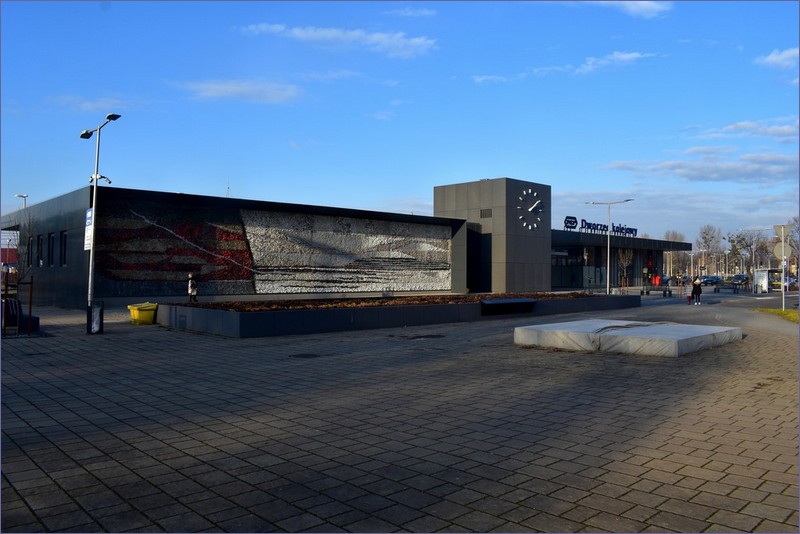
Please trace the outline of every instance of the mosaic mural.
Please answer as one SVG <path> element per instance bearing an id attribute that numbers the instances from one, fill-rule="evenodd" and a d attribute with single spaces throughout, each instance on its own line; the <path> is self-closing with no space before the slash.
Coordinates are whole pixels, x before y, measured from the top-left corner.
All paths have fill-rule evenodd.
<path id="1" fill-rule="evenodd" d="M 243 211 L 242 217 L 255 269 L 256 293 L 296 293 L 378 291 L 416 291 L 449 290 L 451 286 L 450 269 L 450 227 L 313 215 L 301 215 L 279 212 Z"/>
<path id="2" fill-rule="evenodd" d="M 188 273 L 192 271 L 200 284 L 200 294 L 270 294 L 399 291 L 438 291 L 451 289 L 451 228 L 445 226 L 285 212 L 246 210 L 216 206 L 206 207 L 181 206 L 131 202 L 118 204 L 113 215 L 104 214 L 97 230 L 97 272 L 106 295 L 130 295 L 132 289 L 141 294 L 182 294 Z"/>

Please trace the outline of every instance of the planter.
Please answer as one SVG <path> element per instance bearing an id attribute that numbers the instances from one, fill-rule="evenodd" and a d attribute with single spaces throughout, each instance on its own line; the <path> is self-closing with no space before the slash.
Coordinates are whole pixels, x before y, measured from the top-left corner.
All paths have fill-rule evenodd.
<path id="1" fill-rule="evenodd" d="M 496 313 L 482 311 L 482 303 L 393 306 L 237 312 L 173 304 L 159 304 L 155 322 L 164 327 L 236 338 L 249 338 L 387 328 L 474 321 L 499 318 Z M 534 316 L 628 308 L 641 306 L 641 296 L 598 296 L 570 299 L 537 300 L 529 312 L 515 313 L 515 317 Z"/>

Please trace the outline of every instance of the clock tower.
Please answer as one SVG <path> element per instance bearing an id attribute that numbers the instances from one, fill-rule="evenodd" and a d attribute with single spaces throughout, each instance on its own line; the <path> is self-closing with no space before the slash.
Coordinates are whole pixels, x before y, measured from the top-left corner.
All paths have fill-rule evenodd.
<path id="1" fill-rule="evenodd" d="M 498 178 L 434 187 L 434 216 L 465 219 L 468 225 L 467 285 L 472 292 L 512 292 L 549 291 L 551 286 L 551 187 L 547 185 L 508 178 Z"/>

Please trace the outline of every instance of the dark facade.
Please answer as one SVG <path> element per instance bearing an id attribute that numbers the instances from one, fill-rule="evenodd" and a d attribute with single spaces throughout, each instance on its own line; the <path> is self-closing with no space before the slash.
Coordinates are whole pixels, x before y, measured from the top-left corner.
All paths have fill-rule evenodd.
<path id="1" fill-rule="evenodd" d="M 552 289 L 580 289 L 605 287 L 607 233 L 599 225 L 552 231 L 550 186 L 507 178 L 500 178 L 434 188 L 435 217 L 103 187 L 98 187 L 95 215 L 95 272 L 94 299 L 108 307 L 147 301 L 174 302 L 187 298 L 187 279 L 190 272 L 198 282 L 201 299 L 244 299 L 328 295 L 548 291 Z M 33 275 L 33 286 L 20 287 L 20 297 L 41 305 L 81 308 L 87 305 L 89 254 L 86 239 L 86 212 L 91 203 L 91 186 L 2 216 L 2 230 L 19 230 L 19 265 L 23 276 Z M 691 250 L 691 244 L 638 238 L 630 228 L 615 226 L 611 238 L 611 287 L 651 284 L 654 276 L 664 275 L 664 252 Z M 624 270 L 618 251 L 630 251 L 630 265 Z"/>
<path id="2" fill-rule="evenodd" d="M 560 230 L 552 230 L 552 272 L 551 276 L 553 288 L 572 289 L 599 287 L 605 287 L 606 281 L 608 238 L 607 233 Z M 691 243 L 686 243 L 611 234 L 611 287 L 636 286 L 643 286 L 656 284 L 666 274 L 664 253 L 675 251 L 691 251 Z M 621 264 L 620 251 L 630 251 L 630 264 L 626 267 Z"/>
<path id="3" fill-rule="evenodd" d="M 88 253 L 83 250 L 86 217 L 85 213 L 91 202 L 90 189 L 87 187 L 38 204 L 30 205 L 26 209 L 3 215 L 0 221 L 3 230 L 18 231 L 18 267 L 21 278 L 34 283 L 20 287 L 19 297 L 27 300 L 31 292 L 34 304 L 70 307 L 79 307 L 87 304 Z"/>
<path id="4" fill-rule="evenodd" d="M 466 288 L 466 229 L 463 221 L 440 218 L 301 205 L 100 187 L 95 216 L 95 276 L 94 299 L 108 306 L 152 300 L 177 300 L 186 295 L 188 272 L 198 281 L 201 297 L 257 297 L 263 295 L 293 295 L 434 292 L 463 292 Z M 2 216 L 2 229 L 19 231 L 28 272 L 33 275 L 33 301 L 40 305 L 83 307 L 87 304 L 89 254 L 85 248 L 86 211 L 90 204 L 90 187 Z"/>

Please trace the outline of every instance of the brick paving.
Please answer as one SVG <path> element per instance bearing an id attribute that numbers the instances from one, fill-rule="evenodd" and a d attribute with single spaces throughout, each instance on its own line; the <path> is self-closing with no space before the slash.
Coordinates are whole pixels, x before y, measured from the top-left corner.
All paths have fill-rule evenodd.
<path id="1" fill-rule="evenodd" d="M 798 532 L 798 339 L 796 326 L 747 309 L 776 302 L 742 294 L 724 298 L 709 294 L 704 307 L 679 305 L 679 299 L 652 300 L 640 309 L 600 312 L 591 317 L 743 326 L 744 340 L 676 359 L 575 353 L 515 347 L 512 340 L 514 326 L 586 318 L 586 314 L 532 319 L 508 318 L 476 323 L 243 340 L 171 331 L 157 326 L 130 325 L 127 311 L 106 311 L 105 334 L 86 336 L 83 313 L 42 310 L 43 336 L 2 340 L 2 532 L 78 531 L 141 532 L 670 532 Z"/>

